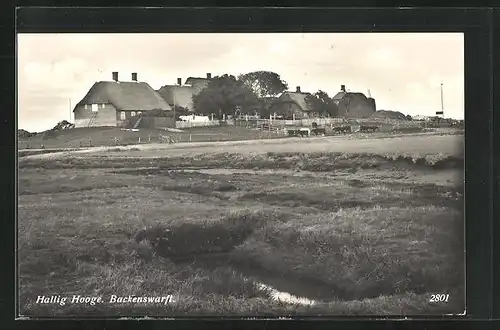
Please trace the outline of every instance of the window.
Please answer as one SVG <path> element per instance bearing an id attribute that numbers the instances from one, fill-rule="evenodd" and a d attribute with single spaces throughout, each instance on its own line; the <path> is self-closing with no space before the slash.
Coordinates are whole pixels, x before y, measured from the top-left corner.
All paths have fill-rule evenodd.
<path id="1" fill-rule="evenodd" d="M 92 104 L 92 112 L 97 112 L 98 110 L 98 104 Z"/>
<path id="2" fill-rule="evenodd" d="M 84 106 L 85 111 L 86 110 L 88 109 L 88 108 L 86 103 Z"/>
<path id="3" fill-rule="evenodd" d="M 123 110 L 120 114 L 120 116 L 121 120 L 125 120 L 126 118 L 126 114 Z"/>
<path id="4" fill-rule="evenodd" d="M 133 110 L 131 113 L 131 116 L 135 116 L 136 114 Z"/>

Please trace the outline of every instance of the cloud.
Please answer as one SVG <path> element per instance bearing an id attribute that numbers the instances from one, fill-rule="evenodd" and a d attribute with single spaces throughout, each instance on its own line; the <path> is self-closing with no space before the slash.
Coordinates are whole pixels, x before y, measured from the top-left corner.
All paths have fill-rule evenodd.
<path id="1" fill-rule="evenodd" d="M 22 81 L 30 87 L 27 88 L 46 88 L 49 84 L 51 88 L 60 89 L 70 88 L 81 80 L 84 75 L 88 73 L 89 69 L 88 65 L 84 60 L 77 58 L 70 58 L 61 61 L 43 62 L 32 61 L 20 67 L 20 71 L 22 72 Z"/>
<path id="2" fill-rule="evenodd" d="M 62 95 L 56 93 L 52 94 L 42 93 L 30 93 L 30 97 L 23 97 L 20 91 L 18 106 L 18 126 L 32 131 L 41 131 L 45 129 L 52 128 L 58 122 L 65 119 L 68 120 L 70 115 L 70 110 L 69 99 Z M 29 111 L 25 111 L 24 109 L 29 109 Z"/>

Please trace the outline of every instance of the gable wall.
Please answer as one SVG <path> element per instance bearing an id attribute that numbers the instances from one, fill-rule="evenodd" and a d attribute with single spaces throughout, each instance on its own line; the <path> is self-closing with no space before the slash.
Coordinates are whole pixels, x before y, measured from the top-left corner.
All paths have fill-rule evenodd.
<path id="1" fill-rule="evenodd" d="M 92 121 L 91 127 L 113 126 L 117 126 L 117 112 L 115 108 L 112 104 L 107 103 L 105 104 L 98 104 L 98 111 L 94 113 L 90 104 L 85 109 L 85 105 L 78 105 L 75 109 L 74 113 L 75 123 L 75 127 L 88 127 L 90 120 L 95 113 L 95 117 Z"/>

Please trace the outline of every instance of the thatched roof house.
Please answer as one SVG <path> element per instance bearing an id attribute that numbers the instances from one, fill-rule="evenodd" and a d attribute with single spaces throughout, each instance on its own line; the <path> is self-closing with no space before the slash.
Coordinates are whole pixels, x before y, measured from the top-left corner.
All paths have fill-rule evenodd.
<path id="1" fill-rule="evenodd" d="M 101 81 L 94 84 L 80 102 L 78 102 L 73 110 L 75 118 L 75 127 L 119 126 L 122 126 L 124 122 L 140 114 L 145 111 L 156 110 L 171 111 L 172 109 L 164 99 L 147 83 L 137 81 L 137 74 L 132 73 L 132 81 L 128 82 L 118 81 L 118 72 L 113 72 L 113 81 Z"/>
<path id="2" fill-rule="evenodd" d="M 185 85 L 189 85 L 192 86 L 196 93 L 207 87 L 209 83 L 212 78 L 211 73 L 206 73 L 206 78 L 196 77 L 188 77 L 185 82 Z"/>
<path id="3" fill-rule="evenodd" d="M 289 91 L 283 92 L 279 98 L 270 106 L 271 113 L 275 113 L 290 119 L 294 118 L 299 119 L 303 118 L 307 118 L 313 115 L 313 110 L 312 106 L 308 100 L 309 97 L 313 97 L 311 93 L 301 91 L 300 86 L 297 86 L 295 92 Z"/>
<path id="4" fill-rule="evenodd" d="M 193 110 L 193 103 L 192 98 L 196 95 L 202 90 L 207 87 L 209 83 L 212 78 L 211 73 L 207 73 L 206 78 L 195 77 L 191 77 L 187 78 L 183 86 L 181 77 L 177 79 L 177 85 L 166 85 L 160 88 L 158 92 L 162 97 L 169 105 L 173 107 L 174 105 L 183 107 L 191 111 Z"/>
<path id="5" fill-rule="evenodd" d="M 332 98 L 333 102 L 337 104 L 338 108 L 338 116 L 343 117 L 348 117 L 363 118 L 370 117 L 376 110 L 376 104 L 374 99 L 370 97 L 368 98 L 362 93 L 346 92 L 345 85 L 341 85 L 341 91 L 339 92 Z"/>

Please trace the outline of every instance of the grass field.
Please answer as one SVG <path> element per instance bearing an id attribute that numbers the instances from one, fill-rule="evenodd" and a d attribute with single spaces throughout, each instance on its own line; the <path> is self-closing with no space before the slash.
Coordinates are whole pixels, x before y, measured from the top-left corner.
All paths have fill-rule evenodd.
<path id="1" fill-rule="evenodd" d="M 39 148 L 43 145 L 45 149 L 56 148 L 78 148 L 106 146 L 124 146 L 138 144 L 143 145 L 165 143 L 165 137 L 168 136 L 177 142 L 184 143 L 190 142 L 194 143 L 205 142 L 232 141 L 240 141 L 262 139 L 278 139 L 284 137 L 282 132 L 259 130 L 237 126 L 221 126 L 217 127 L 196 127 L 183 129 L 178 132 L 174 132 L 161 129 L 147 129 L 143 128 L 138 131 L 125 131 L 115 127 L 102 127 L 76 128 L 52 132 L 45 134 L 41 133 L 35 136 L 23 139 L 18 142 L 18 149 L 26 151 Z M 381 133 L 371 133 L 365 134 L 361 133 L 349 134 L 354 139 L 403 135 L 410 133 L 417 133 L 438 134 L 442 132 L 449 134 L 454 132 L 460 134 L 464 133 L 453 129 L 446 128 L 434 129 L 426 129 L 411 127 L 391 128 L 389 133 L 389 128 L 381 129 Z M 334 134 L 327 129 L 327 135 Z"/>
<path id="2" fill-rule="evenodd" d="M 255 141 L 244 143 L 222 143 L 160 146 L 111 150 L 100 149 L 79 153 L 72 151 L 29 155 L 19 158 L 19 193 L 18 230 L 21 314 L 29 316 L 114 315 L 126 316 L 215 315 L 267 315 L 272 316 L 334 314 L 420 314 L 462 313 L 464 309 L 463 135 L 443 136 L 411 136 L 389 139 L 362 139 L 340 138 Z M 103 302 L 93 306 L 86 304 L 36 304 L 38 295 L 75 295 L 102 296 Z M 111 295 L 164 296 L 172 294 L 176 301 L 168 304 L 108 303 Z M 308 299 L 308 303 L 295 300 L 278 299 L 271 289 Z M 139 232 L 151 241 L 161 237 L 163 243 L 153 248 L 148 242 L 133 239 Z M 448 302 L 430 303 L 431 294 L 449 294 Z"/>
<path id="3" fill-rule="evenodd" d="M 179 142 L 221 141 L 242 140 L 279 137 L 275 132 L 258 131 L 241 127 L 229 126 L 222 126 L 218 127 L 198 127 L 183 129 L 179 132 L 173 132 L 161 129 L 147 129 L 143 128 L 138 131 L 124 131 L 116 127 L 100 127 L 76 128 L 54 132 L 47 135 L 40 134 L 36 136 L 24 139 L 18 143 L 20 149 L 33 149 L 40 148 L 41 144 L 46 148 L 75 148 L 93 146 L 126 145 L 141 143 L 158 143 L 162 141 L 162 136 L 169 136 Z"/>

